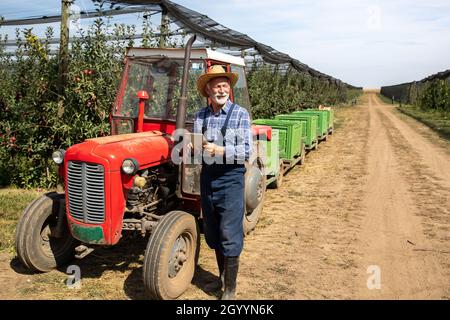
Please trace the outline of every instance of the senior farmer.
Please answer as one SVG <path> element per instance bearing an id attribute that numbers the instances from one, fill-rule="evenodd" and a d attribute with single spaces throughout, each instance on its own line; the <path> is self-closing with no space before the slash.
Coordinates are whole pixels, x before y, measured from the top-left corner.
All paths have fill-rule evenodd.
<path id="1" fill-rule="evenodd" d="M 231 88 L 237 83 L 238 77 L 237 73 L 226 72 L 222 66 L 216 65 L 210 67 L 207 73 L 200 76 L 197 82 L 197 88 L 202 95 L 208 98 L 208 105 L 196 113 L 194 123 L 194 132 L 203 133 L 205 140 L 203 147 L 204 153 L 201 175 L 201 202 L 203 217 L 205 238 L 209 247 L 215 250 L 221 281 L 218 287 L 223 286 L 224 290 L 222 300 L 235 299 L 236 281 L 239 264 L 239 256 L 243 248 L 243 229 L 245 173 L 245 161 L 249 160 L 251 151 L 252 139 L 250 128 L 250 117 L 246 109 L 230 101 Z"/>

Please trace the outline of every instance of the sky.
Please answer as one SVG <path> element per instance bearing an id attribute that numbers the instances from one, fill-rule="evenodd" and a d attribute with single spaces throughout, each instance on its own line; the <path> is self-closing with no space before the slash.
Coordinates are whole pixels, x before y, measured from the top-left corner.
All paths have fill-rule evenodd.
<path id="1" fill-rule="evenodd" d="M 194 0 L 172 0 L 174 2 L 206 15 L 227 27 L 248 35 L 255 40 L 270 46 L 295 58 L 317 70 L 356 86 L 371 88 L 413 81 L 450 68 L 450 0 L 411 1 L 407 0 L 380 0 L 376 1 L 358 0 L 238 0 L 216 1 Z M 58 14 L 60 9 L 60 0 L 2 0 L 0 15 L 8 19 L 45 15 Z M 76 0 L 75 4 L 84 10 L 92 7 L 91 0 Z M 133 18 L 121 17 L 120 22 L 137 23 Z M 0 27 L 0 33 L 12 32 L 5 27 Z"/>

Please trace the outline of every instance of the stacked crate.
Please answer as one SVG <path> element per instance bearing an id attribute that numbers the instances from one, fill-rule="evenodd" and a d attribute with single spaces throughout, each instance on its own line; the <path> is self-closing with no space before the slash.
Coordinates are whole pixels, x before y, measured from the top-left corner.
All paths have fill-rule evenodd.
<path id="1" fill-rule="evenodd" d="M 323 110 L 313 111 L 315 110 L 304 110 L 302 111 L 296 111 L 291 114 L 296 115 L 313 115 L 318 116 L 318 120 L 317 135 L 319 140 L 322 140 L 327 138 L 329 125 L 328 124 L 328 113 Z"/>
<path id="2" fill-rule="evenodd" d="M 302 133 L 306 149 L 310 150 L 316 146 L 317 142 L 317 133 L 318 117 L 314 115 L 302 115 L 288 114 L 279 115 L 275 116 L 275 119 L 286 121 L 292 121 L 299 122 L 303 123 L 303 133 Z"/>
<path id="3" fill-rule="evenodd" d="M 279 136 L 279 156 L 281 159 L 292 160 L 301 154 L 302 150 L 302 130 L 303 124 L 299 122 L 286 121 L 274 119 L 258 119 L 253 121 L 253 124 L 260 125 L 266 125 L 278 130 Z"/>
<path id="4" fill-rule="evenodd" d="M 308 110 L 314 111 L 318 111 L 323 112 L 327 114 L 328 128 L 328 133 L 330 134 L 333 132 L 334 128 L 334 110 L 330 108 L 328 109 L 308 109 L 305 111 L 310 111 Z"/>
<path id="5" fill-rule="evenodd" d="M 265 175 L 269 177 L 277 176 L 280 167 L 279 144 L 279 130 L 271 128 L 272 127 L 261 125 L 253 125 L 252 127 L 254 136 L 254 140 L 258 140 L 259 142 L 258 146 L 261 150 L 257 150 L 257 154 L 261 155 L 264 165 L 265 171 Z"/>

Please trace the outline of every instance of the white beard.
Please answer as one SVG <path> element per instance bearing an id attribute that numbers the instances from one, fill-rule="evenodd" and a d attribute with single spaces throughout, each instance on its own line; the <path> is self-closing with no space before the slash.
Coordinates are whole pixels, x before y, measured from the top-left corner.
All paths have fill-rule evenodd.
<path id="1" fill-rule="evenodd" d="M 227 95 L 217 95 L 211 96 L 211 100 L 218 105 L 225 105 L 228 100 L 229 96 L 229 94 L 225 94 Z"/>

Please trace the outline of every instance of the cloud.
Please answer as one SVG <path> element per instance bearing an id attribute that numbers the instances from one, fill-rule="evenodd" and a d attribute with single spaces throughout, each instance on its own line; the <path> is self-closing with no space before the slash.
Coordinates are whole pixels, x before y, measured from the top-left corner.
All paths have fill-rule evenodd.
<path id="1" fill-rule="evenodd" d="M 425 69 L 430 74 L 449 68 L 448 56 L 450 52 L 450 38 L 447 33 L 450 28 L 450 5 L 448 1 L 440 0 L 433 0 L 425 2 L 414 2 L 406 0 L 390 1 L 386 0 L 372 1 L 365 0 L 361 1 L 346 0 L 338 1 L 290 1 L 248 0 L 244 1 L 232 0 L 225 3 L 212 5 L 201 1 L 180 1 L 178 3 L 206 14 L 220 23 L 246 34 L 256 40 L 269 45 L 296 58 L 312 67 L 348 82 L 366 86 L 379 86 L 387 82 L 403 82 L 421 78 Z"/>

